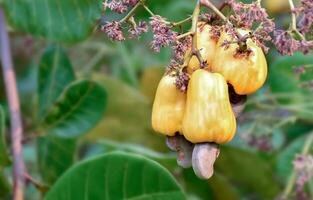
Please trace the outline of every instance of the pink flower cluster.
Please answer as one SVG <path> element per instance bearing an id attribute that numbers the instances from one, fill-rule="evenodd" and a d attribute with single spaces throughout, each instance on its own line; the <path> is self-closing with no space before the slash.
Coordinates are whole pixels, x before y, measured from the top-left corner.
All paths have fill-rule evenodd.
<path id="1" fill-rule="evenodd" d="M 296 27 L 302 35 L 302 39 L 298 39 L 298 33 L 295 32 L 295 30 L 276 30 L 274 33 L 274 38 L 273 42 L 279 52 L 283 55 L 293 55 L 294 52 L 299 51 L 304 52 L 302 53 L 306 54 L 313 51 L 313 31 L 312 27 L 313 23 L 313 0 L 302 0 L 300 6 L 293 11 L 300 19 Z"/>
<path id="2" fill-rule="evenodd" d="M 156 15 L 150 18 L 150 23 L 151 29 L 153 33 L 153 40 L 151 44 L 152 49 L 156 52 L 160 52 L 160 48 L 168 46 L 172 43 L 176 41 L 176 38 L 178 34 L 169 27 L 166 23 L 166 19 L 165 19 L 158 15 Z"/>
<path id="3" fill-rule="evenodd" d="M 265 44 L 267 41 L 271 41 L 270 33 L 274 30 L 275 26 L 274 22 L 270 19 L 265 9 L 261 7 L 261 5 L 257 2 L 249 4 L 245 4 L 240 2 L 236 2 L 236 0 L 228 0 L 228 3 L 235 13 L 228 18 L 235 26 L 245 29 L 252 30 L 250 38 L 253 40 L 267 53 L 268 49 Z M 227 25 L 230 32 L 232 26 Z M 239 35 L 234 34 L 235 39 Z M 257 24 L 257 28 L 254 28 L 256 24 Z"/>
<path id="4" fill-rule="evenodd" d="M 275 31 L 274 32 L 274 38 L 273 42 L 275 45 L 279 53 L 280 53 L 283 55 L 289 55 L 289 56 L 293 55 L 294 52 L 299 51 L 303 52 L 305 55 L 313 50 L 313 41 L 301 40 L 297 40 L 294 38 L 294 34 L 290 31 L 282 30 L 277 30 Z"/>
<path id="5" fill-rule="evenodd" d="M 119 13 L 119 14 L 127 12 L 128 8 L 129 7 L 133 6 L 139 1 L 137 0 L 112 0 L 109 2 L 104 4 L 105 7 L 107 7 L 113 11 Z"/>
<path id="6" fill-rule="evenodd" d="M 137 38 L 142 34 L 147 32 L 148 31 L 148 27 L 145 21 L 140 21 L 137 23 L 135 22 L 133 16 L 131 23 L 129 20 L 123 21 L 112 21 L 110 22 L 106 21 L 104 25 L 101 26 L 101 31 L 103 31 L 108 37 L 110 39 L 113 41 L 124 41 L 125 39 L 123 32 L 122 24 L 125 23 L 129 23 L 130 27 L 128 31 L 129 37 L 129 38 L 134 39 L 132 38 Z M 137 0 L 110 0 L 112 1 L 103 3 L 105 8 L 108 8 L 115 12 L 120 13 L 118 14 L 124 13 L 128 11 L 129 7 L 135 6 L 139 1 Z"/>
<path id="7" fill-rule="evenodd" d="M 297 155 L 293 162 L 293 165 L 296 172 L 298 176 L 297 175 L 296 186 L 296 193 L 298 197 L 304 197 L 301 199 L 306 199 L 305 186 L 305 185 L 309 180 L 313 178 L 313 157 L 310 155 Z"/>

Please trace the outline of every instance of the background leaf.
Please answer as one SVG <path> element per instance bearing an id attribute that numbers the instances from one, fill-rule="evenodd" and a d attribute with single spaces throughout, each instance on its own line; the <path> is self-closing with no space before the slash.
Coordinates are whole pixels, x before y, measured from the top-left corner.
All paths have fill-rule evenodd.
<path id="1" fill-rule="evenodd" d="M 280 178 L 286 183 L 293 169 L 293 161 L 295 158 L 297 154 L 301 154 L 303 147 L 308 136 L 307 135 L 301 136 L 303 137 L 298 138 L 291 143 L 282 151 L 278 154 L 276 164 L 276 171 Z M 310 153 L 313 153 L 313 147 L 310 148 Z"/>
<path id="2" fill-rule="evenodd" d="M 132 88 L 121 81 L 105 75 L 98 74 L 94 74 L 93 79 L 106 89 L 109 95 L 108 98 L 107 109 L 101 121 L 83 138 L 89 142 L 98 141 L 101 139 L 111 139 L 118 140 L 123 142 L 141 144 L 147 147 L 151 147 L 156 150 L 167 150 L 164 137 L 161 135 L 154 132 L 151 127 L 151 105 L 147 98 L 138 91 Z"/>
<path id="3" fill-rule="evenodd" d="M 3 200 L 7 199 L 10 193 L 10 186 L 5 175 L 4 176 L 3 171 L 4 170 L 0 169 L 0 199 L 2 200 L 3 198 Z"/>
<path id="4" fill-rule="evenodd" d="M 224 200 L 228 199 L 235 200 L 239 200 L 240 198 L 239 192 L 236 189 L 227 178 L 217 172 L 215 172 L 208 182 L 209 182 L 209 186 L 210 186 L 213 192 L 213 198 L 211 199 L 218 200 Z"/>
<path id="5" fill-rule="evenodd" d="M 308 88 L 302 86 L 308 81 L 313 79 L 313 70 L 311 70 L 302 75 L 298 76 L 294 73 L 295 67 L 312 64 L 313 55 L 304 55 L 300 53 L 296 53 L 292 56 L 288 56 L 282 57 L 278 59 L 270 66 L 270 70 L 268 78 L 269 85 L 273 93 L 277 95 L 278 103 L 282 104 L 284 108 L 297 114 L 301 118 L 307 120 L 312 121 L 313 117 L 313 105 L 312 101 L 313 95 L 312 91 Z"/>
<path id="6" fill-rule="evenodd" d="M 4 0 L 4 7 L 8 18 L 13 26 L 17 29 L 31 34 L 37 36 L 41 36 L 47 39 L 55 41 L 74 42 L 81 40 L 87 37 L 96 26 L 96 22 L 101 16 L 101 0 L 75 0 L 71 1 L 57 0 L 26 0 Z"/>
<path id="7" fill-rule="evenodd" d="M 39 114 L 40 117 L 43 117 L 43 115 L 52 105 L 55 101 L 61 94 L 65 88 L 68 84 L 75 80 L 75 76 L 70 61 L 62 48 L 58 46 L 49 46 L 44 53 L 41 58 L 40 64 L 39 65 L 38 82 Z"/>
<path id="8" fill-rule="evenodd" d="M 164 75 L 165 69 L 164 67 L 149 67 L 144 70 L 142 75 L 141 78 L 141 82 L 140 89 L 143 94 L 151 101 L 149 102 L 153 102 L 158 85 L 163 75 Z"/>
<path id="9" fill-rule="evenodd" d="M 52 136 L 47 136 L 38 138 L 37 143 L 37 150 L 38 168 L 42 178 L 45 183 L 50 184 L 54 183 L 63 173 L 65 171 L 74 163 L 74 157 L 76 146 L 76 140 L 69 138 L 71 139 L 60 138 Z"/>
<path id="10" fill-rule="evenodd" d="M 105 90 L 99 85 L 95 82 L 86 80 L 81 80 L 71 83 L 66 89 L 63 93 L 58 99 L 53 107 L 49 112 L 44 120 L 43 129 L 50 134 L 55 135 L 61 137 L 76 137 L 81 135 L 85 133 L 91 129 L 101 118 L 105 109 L 107 99 L 107 95 Z"/>
<path id="11" fill-rule="evenodd" d="M 0 170 L 1 172 L 1 167 L 4 167 L 10 164 L 10 160 L 7 147 L 6 145 L 5 134 L 5 115 L 3 110 L 1 106 L 0 107 Z"/>
<path id="12" fill-rule="evenodd" d="M 48 193 L 45 200 L 60 200 L 64 199 L 69 200 L 91 199 L 95 200 L 105 199 L 152 200 L 174 199 L 176 200 L 185 199 L 183 194 L 176 182 L 166 170 L 154 161 L 142 157 L 120 152 L 121 153 L 112 153 L 85 161 L 73 167 L 69 170 L 58 180 L 54 186 Z"/>
<path id="13" fill-rule="evenodd" d="M 275 181 L 271 166 L 267 161 L 263 160 L 256 154 L 243 150 L 229 146 L 223 146 L 219 157 L 216 163 L 216 171 L 222 174 L 230 180 L 235 182 L 243 186 L 247 193 L 251 193 L 255 192 L 265 199 L 271 199 L 275 197 L 280 190 L 278 183 Z"/>

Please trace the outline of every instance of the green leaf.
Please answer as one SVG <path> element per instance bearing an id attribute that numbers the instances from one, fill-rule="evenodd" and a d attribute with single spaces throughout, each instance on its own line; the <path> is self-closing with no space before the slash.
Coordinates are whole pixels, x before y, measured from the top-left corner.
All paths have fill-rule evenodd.
<path id="1" fill-rule="evenodd" d="M 140 156 L 118 152 L 120 153 L 112 153 L 85 161 L 69 169 L 56 183 L 50 190 L 44 200 L 73 200 L 88 199 L 97 200 L 112 199 L 145 200 L 155 200 L 174 199 L 176 200 L 185 199 L 183 194 L 180 188 L 172 176 L 161 166 L 155 162 Z"/>
<path id="2" fill-rule="evenodd" d="M 312 121 L 313 115 L 313 104 L 311 100 L 313 98 L 313 94 L 311 90 L 307 87 L 303 87 L 303 83 L 304 84 L 313 79 L 313 74 L 311 69 L 306 73 L 299 76 L 294 73 L 294 68 L 304 65 L 308 65 L 312 64 L 313 56 L 312 54 L 307 56 L 300 53 L 297 53 L 292 56 L 286 56 L 281 58 L 276 61 L 270 66 L 270 70 L 268 79 L 270 87 L 272 91 L 277 97 L 277 102 L 281 104 L 284 108 L 297 114 L 300 118 Z"/>
<path id="3" fill-rule="evenodd" d="M 86 80 L 81 80 L 74 82 L 67 87 L 63 93 L 57 100 L 53 107 L 49 111 L 44 121 L 43 127 L 44 131 L 49 132 L 49 134 L 55 135 L 61 137 L 77 137 L 85 133 L 95 126 L 102 116 L 106 106 L 107 96 L 106 91 L 100 85 L 95 82 Z"/>
<path id="4" fill-rule="evenodd" d="M 46 136 L 38 138 L 37 143 L 37 150 L 38 168 L 42 178 L 45 183 L 49 184 L 53 184 L 57 179 L 60 176 L 74 163 L 74 157 L 76 146 L 76 140 L 72 139 L 61 138 L 52 136 Z"/>
<path id="5" fill-rule="evenodd" d="M 225 199 L 237 200 L 241 199 L 238 191 L 237 191 L 235 186 L 231 184 L 231 182 L 225 177 L 217 172 L 216 171 L 212 177 L 211 177 L 209 181 L 209 185 L 211 188 L 213 192 L 214 200 L 227 200 Z"/>
<path id="6" fill-rule="evenodd" d="M 93 143 L 89 145 L 84 156 L 84 158 L 89 158 L 93 156 L 96 156 L 101 154 L 108 153 L 115 151 L 121 151 L 141 155 L 158 162 L 159 163 L 168 169 L 176 168 L 177 167 L 176 156 L 174 153 L 162 153 L 143 146 L 144 145 L 140 145 L 128 143 L 117 142 L 110 140 L 102 140 L 94 144 L 95 143 Z"/>
<path id="7" fill-rule="evenodd" d="M 216 171 L 222 174 L 230 180 L 235 182 L 241 185 L 245 189 L 247 193 L 253 192 L 266 199 L 271 199 L 275 197 L 279 193 L 280 189 L 278 183 L 275 181 L 273 171 L 270 164 L 258 157 L 258 155 L 244 150 L 228 146 L 224 146 L 221 150 L 220 156 L 217 161 L 216 166 Z"/>
<path id="8" fill-rule="evenodd" d="M 93 79 L 106 89 L 109 95 L 108 98 L 107 108 L 105 115 L 95 128 L 90 131 L 85 137 L 84 139 L 89 142 L 98 141 L 101 139 L 110 139 L 130 143 L 144 144 L 144 145 L 153 149 L 163 151 L 168 149 L 165 144 L 165 137 L 154 132 L 151 126 L 151 105 L 146 97 L 142 95 L 139 91 L 116 79 L 100 74 L 94 74 Z"/>
<path id="9" fill-rule="evenodd" d="M 8 197 L 10 193 L 10 186 L 4 174 L 3 175 L 3 171 L 4 170 L 0 169 L 0 198 L 1 200 L 4 199 L 8 199 Z"/>
<path id="10" fill-rule="evenodd" d="M 14 28 L 31 34 L 35 36 L 40 36 L 53 41 L 75 42 L 86 38 L 92 31 L 101 15 L 101 0 L 74 0 L 70 1 L 66 0 L 16 0 L 4 0 L 4 7 L 9 20 Z"/>
<path id="11" fill-rule="evenodd" d="M 3 110 L 1 106 L 0 107 L 0 168 L 8 165 L 9 163 L 10 165 L 10 158 L 8 152 L 7 145 L 6 147 L 5 134 L 5 115 Z"/>
<path id="12" fill-rule="evenodd" d="M 42 56 L 39 66 L 38 82 L 39 108 L 39 116 L 43 117 L 44 113 L 52 106 L 55 101 L 61 94 L 68 84 L 75 80 L 75 76 L 70 61 L 67 56 L 65 52 L 61 47 L 57 46 L 49 46 L 46 50 Z"/>
<path id="13" fill-rule="evenodd" d="M 276 161 L 276 171 L 277 173 L 284 182 L 288 182 L 287 181 L 293 169 L 293 163 L 292 163 L 295 158 L 297 154 L 301 154 L 304 144 L 307 139 L 307 135 L 305 135 L 295 140 L 290 144 L 282 151 L 278 154 Z M 310 152 L 313 153 L 313 147 L 311 147 Z"/>
<path id="14" fill-rule="evenodd" d="M 175 154 L 169 153 L 167 154 L 158 152 L 140 145 L 135 144 L 127 143 L 116 142 L 112 140 L 102 140 L 93 145 L 92 143 L 92 148 L 94 147 L 97 149 L 96 154 L 92 153 L 93 149 L 88 153 L 90 157 L 91 156 L 101 153 L 101 154 L 119 150 L 120 151 L 129 152 L 137 154 L 141 154 L 141 155 L 157 161 L 162 160 L 175 160 L 175 164 L 176 162 L 176 158 Z"/>

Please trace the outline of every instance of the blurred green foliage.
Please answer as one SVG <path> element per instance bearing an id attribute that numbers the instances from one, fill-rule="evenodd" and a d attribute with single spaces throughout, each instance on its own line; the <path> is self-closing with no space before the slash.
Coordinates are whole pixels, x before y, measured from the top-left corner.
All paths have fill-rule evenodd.
<path id="1" fill-rule="evenodd" d="M 275 199 L 282 191 L 293 169 L 292 162 L 296 154 L 300 153 L 309 133 L 313 128 L 313 116 L 312 91 L 302 86 L 304 82 L 312 79 L 312 71 L 299 76 L 294 73 L 295 67 L 306 64 L 313 64 L 313 55 L 305 55 L 296 54 L 291 57 L 282 57 L 272 48 L 268 55 L 269 77 L 263 89 L 249 98 L 245 112 L 238 122 L 238 132 L 233 142 L 223 147 L 219 158 L 215 166 L 215 175 L 208 181 L 198 179 L 191 170 L 178 167 L 176 163 L 176 156 L 167 149 L 164 140 L 164 136 L 156 134 L 152 129 L 150 123 L 151 108 L 156 88 L 171 57 L 170 48 L 164 48 L 158 55 L 149 50 L 151 34 L 146 34 L 139 40 L 128 40 L 124 43 L 113 43 L 97 32 L 88 37 L 97 26 L 97 21 L 101 16 L 101 0 L 85 1 L 77 0 L 77 8 L 69 1 L 53 0 L 41 1 L 3 0 L 3 4 L 12 29 L 12 45 L 15 67 L 17 74 L 25 128 L 24 155 L 29 173 L 51 189 L 45 198 L 55 200 L 69 197 L 76 200 L 86 195 L 90 200 L 106 194 L 104 188 L 108 190 L 107 196 L 122 195 L 128 197 L 143 195 L 148 199 L 208 199 L 225 200 L 248 199 Z M 194 2 L 189 0 L 155 0 L 148 3 L 150 9 L 172 21 L 177 21 L 192 13 Z M 6 170 L 10 170 L 5 142 L 7 143 L 8 121 L 4 121 L 4 112 L 0 111 L 0 199 L 6 199 L 11 187 Z M 267 152 L 263 152 L 245 140 L 247 135 L 268 136 L 273 149 Z M 26 193 L 28 199 L 34 200 L 44 198 L 45 194 L 34 188 L 31 184 L 27 184 Z M 0 101 L 3 108 L 8 109 L 1 78 L 0 87 Z M 137 17 L 147 20 L 148 15 L 141 9 Z M 107 12 L 106 19 L 116 19 L 116 15 Z M 142 176 L 146 177 L 140 186 L 136 185 Z M 148 195 L 152 192 L 161 193 L 166 196 Z M 110 187 L 103 187 L 107 180 Z"/>

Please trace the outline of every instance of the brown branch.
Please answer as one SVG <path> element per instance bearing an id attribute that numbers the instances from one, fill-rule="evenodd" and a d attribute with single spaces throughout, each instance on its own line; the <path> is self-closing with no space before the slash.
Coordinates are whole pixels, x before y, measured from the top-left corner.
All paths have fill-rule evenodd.
<path id="1" fill-rule="evenodd" d="M 227 22 L 228 22 L 228 20 L 224 14 L 217 8 L 212 3 L 210 0 L 200 0 L 200 4 L 208 8 L 209 8 L 217 15 L 223 20 Z"/>
<path id="2" fill-rule="evenodd" d="M 27 184 L 28 182 L 34 185 L 40 192 L 45 193 L 48 191 L 49 187 L 40 182 L 33 177 L 29 174 L 25 172 L 24 175 L 24 177 Z"/>
<path id="3" fill-rule="evenodd" d="M 5 22 L 5 17 L 1 8 L 0 9 L 0 45 L 1 61 L 6 91 L 10 114 L 11 132 L 11 137 L 13 157 L 13 200 L 23 200 L 24 188 L 24 163 L 22 153 L 22 134 L 23 130 L 20 111 L 19 102 L 19 98 L 17 88 L 15 73 L 14 73 L 11 53 L 10 46 L 9 38 Z"/>

